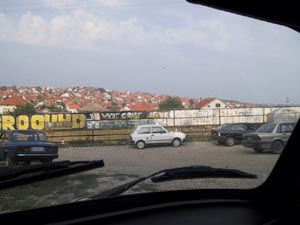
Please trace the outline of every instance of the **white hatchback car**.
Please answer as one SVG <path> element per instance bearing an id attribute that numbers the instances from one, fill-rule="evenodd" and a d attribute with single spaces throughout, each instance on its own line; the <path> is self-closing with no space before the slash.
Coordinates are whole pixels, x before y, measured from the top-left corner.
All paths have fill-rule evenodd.
<path id="1" fill-rule="evenodd" d="M 154 145 L 171 144 L 175 147 L 180 147 L 181 143 L 185 141 L 186 136 L 187 135 L 181 132 L 177 132 L 169 131 L 163 127 L 159 125 L 155 125 L 151 124 L 153 125 L 140 125 L 130 134 L 131 142 L 137 146 L 137 148 L 142 149 L 147 145 Z"/>

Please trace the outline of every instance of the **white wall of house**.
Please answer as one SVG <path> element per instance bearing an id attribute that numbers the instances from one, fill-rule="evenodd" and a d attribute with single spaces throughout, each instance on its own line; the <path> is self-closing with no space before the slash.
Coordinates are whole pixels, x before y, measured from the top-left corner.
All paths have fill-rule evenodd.
<path id="1" fill-rule="evenodd" d="M 78 113 L 78 110 L 73 108 L 66 107 L 66 110 L 71 113 Z"/>
<path id="2" fill-rule="evenodd" d="M 225 108 L 229 108 L 229 106 L 222 101 L 218 99 L 215 99 L 213 100 L 203 107 L 200 109 L 212 109 Z"/>
<path id="3" fill-rule="evenodd" d="M 0 114 L 7 114 L 9 110 L 10 111 L 12 111 L 10 112 L 14 111 L 14 110 L 16 106 L 8 105 L 0 105 Z"/>

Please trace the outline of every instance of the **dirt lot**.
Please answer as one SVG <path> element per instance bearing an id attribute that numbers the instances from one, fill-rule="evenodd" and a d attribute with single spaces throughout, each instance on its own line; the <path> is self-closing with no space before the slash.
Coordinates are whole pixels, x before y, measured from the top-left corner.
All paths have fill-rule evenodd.
<path id="1" fill-rule="evenodd" d="M 157 147 L 151 147 L 140 150 L 131 145 L 115 146 L 73 147 L 61 148 L 59 154 L 59 160 L 92 160 L 103 159 L 105 163 L 105 167 L 73 175 L 27 185 L 7 190 L 0 191 L 0 211 L 6 211 L 32 208 L 69 202 L 78 197 L 85 197 L 93 195 L 99 192 L 124 183 L 142 175 L 148 175 L 159 170 L 164 169 L 182 166 L 201 165 L 207 165 L 215 167 L 230 168 L 238 169 L 256 174 L 258 175 L 258 179 L 200 179 L 180 181 L 175 181 L 155 184 L 150 181 L 145 182 L 129 191 L 128 193 L 148 191 L 157 191 L 179 189 L 202 188 L 252 188 L 260 184 L 266 179 L 277 160 L 279 156 L 267 152 L 260 154 L 239 145 L 228 147 L 219 145 L 209 142 L 189 142 L 178 148 L 169 146 Z"/>
<path id="2" fill-rule="evenodd" d="M 240 145 L 229 147 L 219 145 L 209 142 L 189 142 L 178 148 L 175 148 L 171 146 L 153 147 L 149 147 L 142 150 L 137 149 L 133 146 L 128 145 L 120 146 L 78 147 L 61 148 L 59 160 L 89 160 L 104 159 L 105 164 L 105 168 L 101 169 L 103 172 L 112 173 L 124 173 L 140 175 L 144 175 L 163 169 L 181 166 L 200 165 L 208 165 L 216 167 L 234 168 L 257 174 L 261 177 L 267 176 L 279 156 L 269 153 L 258 154 L 251 149 L 245 148 Z"/>

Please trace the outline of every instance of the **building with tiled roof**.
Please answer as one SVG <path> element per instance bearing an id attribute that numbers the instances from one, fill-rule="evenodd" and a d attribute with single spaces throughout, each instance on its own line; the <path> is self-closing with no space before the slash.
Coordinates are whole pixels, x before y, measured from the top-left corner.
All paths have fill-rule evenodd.
<path id="1" fill-rule="evenodd" d="M 15 107 L 18 105 L 25 105 L 30 103 L 21 97 L 19 96 L 13 96 L 0 102 L 0 114 L 6 114 L 10 112 L 14 111 Z"/>
<path id="2" fill-rule="evenodd" d="M 198 109 L 207 109 L 224 108 L 229 108 L 231 107 L 224 102 L 217 98 L 203 98 L 205 99 L 200 99 L 199 101 L 195 103 L 195 108 Z"/>
<path id="3" fill-rule="evenodd" d="M 71 113 L 78 113 L 81 108 L 81 105 L 79 104 L 66 104 L 66 110 Z"/>
<path id="4" fill-rule="evenodd" d="M 151 104 L 137 104 L 133 105 L 127 106 L 126 111 L 152 111 L 157 110 L 157 107 L 156 107 Z"/>

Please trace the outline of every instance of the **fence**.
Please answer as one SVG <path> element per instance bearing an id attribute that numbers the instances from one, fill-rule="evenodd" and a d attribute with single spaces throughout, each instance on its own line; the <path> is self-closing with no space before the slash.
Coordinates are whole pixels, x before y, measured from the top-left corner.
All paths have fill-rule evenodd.
<path id="1" fill-rule="evenodd" d="M 129 139 L 130 131 L 136 126 L 140 124 L 160 124 L 172 130 L 180 130 L 188 134 L 188 139 L 193 140 L 206 139 L 210 134 L 211 128 L 224 123 L 247 123 L 262 124 L 267 122 L 280 121 L 297 121 L 300 116 L 300 107 L 287 107 L 283 108 L 278 107 L 274 108 L 247 108 L 225 109 L 180 110 L 171 110 L 144 112 L 135 112 L 131 111 L 121 112 L 93 112 L 89 113 L 65 114 L 60 113 L 56 114 L 18 115 L 19 116 L 5 115 L 0 115 L 0 129 L 6 130 L 11 129 L 32 129 L 45 130 L 51 142 L 66 143 L 82 142 L 91 143 L 126 143 Z"/>

